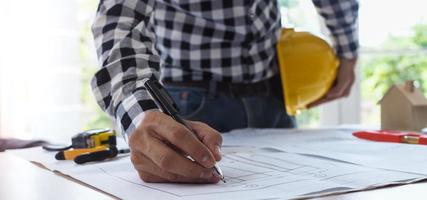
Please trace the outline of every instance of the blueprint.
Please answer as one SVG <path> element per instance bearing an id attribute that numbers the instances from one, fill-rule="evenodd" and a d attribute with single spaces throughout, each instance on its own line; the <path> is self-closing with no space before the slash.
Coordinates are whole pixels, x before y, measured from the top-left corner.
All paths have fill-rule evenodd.
<path id="1" fill-rule="evenodd" d="M 420 174 L 427 175 L 427 157 L 421 155 L 427 155 L 427 147 L 424 145 L 419 145 L 396 143 L 375 142 L 361 139 L 355 137 L 351 134 L 356 129 L 309 129 L 305 130 L 297 129 L 241 129 L 224 134 L 225 145 L 238 146 L 251 146 L 260 148 L 265 147 L 270 147 L 279 149 L 283 151 L 308 155 L 318 156 L 366 166 L 376 168 L 401 171 Z"/>
<path id="2" fill-rule="evenodd" d="M 276 148 L 244 145 L 224 146 L 223 152 L 226 152 L 220 164 L 226 178 L 227 183 L 209 184 L 198 184 L 146 183 L 140 180 L 130 161 L 129 156 L 122 156 L 112 161 L 82 165 L 75 165 L 74 163 L 65 161 L 61 162 L 54 161 L 53 156 L 49 153 L 44 152 L 39 148 L 35 148 L 26 150 L 14 151 L 15 154 L 30 160 L 36 158 L 41 164 L 45 163 L 50 170 L 55 170 L 79 180 L 122 199 L 163 199 L 167 200 L 184 199 L 280 199 L 298 198 L 307 195 L 313 196 L 372 188 L 392 184 L 401 184 L 416 181 L 426 177 L 418 174 L 372 168 L 314 156 L 309 156 L 292 153 L 288 153 Z"/>

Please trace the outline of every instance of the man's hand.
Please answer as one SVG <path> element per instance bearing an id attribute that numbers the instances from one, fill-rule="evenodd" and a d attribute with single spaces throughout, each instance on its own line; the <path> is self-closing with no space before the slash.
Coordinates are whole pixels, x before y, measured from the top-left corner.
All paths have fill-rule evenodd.
<path id="1" fill-rule="evenodd" d="M 309 108 L 314 107 L 319 105 L 342 97 L 346 97 L 350 95 L 351 89 L 353 84 L 355 80 L 355 68 L 357 60 L 357 58 L 353 59 L 341 59 L 340 62 L 340 67 L 339 65 L 337 76 L 334 85 L 325 96 L 318 100 L 312 103 L 307 106 Z"/>
<path id="2" fill-rule="evenodd" d="M 214 164 L 221 159 L 220 150 L 222 143 L 222 139 L 221 134 L 204 123 L 196 122 L 188 122 L 199 139 L 195 138 L 187 128 L 173 120 L 170 116 L 158 111 L 147 111 L 141 123 L 129 138 L 129 144 L 131 151 L 131 160 L 141 179 L 147 182 L 174 182 L 197 183 L 217 183 L 220 179 L 213 171 Z M 185 157 L 189 156 L 195 160 L 194 162 Z"/>

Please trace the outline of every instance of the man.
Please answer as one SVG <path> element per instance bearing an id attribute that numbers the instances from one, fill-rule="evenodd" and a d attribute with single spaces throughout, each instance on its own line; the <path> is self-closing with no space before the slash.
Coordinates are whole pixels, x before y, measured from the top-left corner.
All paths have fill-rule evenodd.
<path id="1" fill-rule="evenodd" d="M 294 120 L 287 115 L 283 106 L 280 82 L 275 52 L 275 46 L 281 27 L 278 1 L 259 0 L 104 0 L 100 3 L 93 29 L 99 57 L 103 67 L 95 75 L 92 81 L 93 92 L 101 107 L 115 119 L 117 127 L 128 140 L 131 150 L 131 159 L 141 178 L 147 182 L 180 182 L 217 183 L 220 179 L 212 170 L 213 164 L 221 159 L 220 148 L 223 141 L 218 131 L 223 132 L 238 128 L 251 127 L 263 128 L 272 127 L 294 127 Z M 333 37 L 336 50 L 341 62 L 335 85 L 324 98 L 313 104 L 315 105 L 348 95 L 354 79 L 354 68 L 358 50 L 357 23 L 358 3 L 354 0 L 312 0 L 323 18 Z M 190 126 L 197 134 L 200 140 L 193 138 L 188 130 L 168 116 L 158 111 L 143 86 L 144 78 L 159 78 L 170 92 L 180 108 L 182 115 L 191 121 Z M 191 156 L 196 162 L 188 160 L 185 155 Z"/>

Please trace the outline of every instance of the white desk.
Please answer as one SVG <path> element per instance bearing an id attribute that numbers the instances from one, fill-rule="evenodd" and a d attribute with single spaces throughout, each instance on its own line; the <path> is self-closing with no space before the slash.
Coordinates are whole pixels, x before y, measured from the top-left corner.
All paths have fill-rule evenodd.
<path id="1" fill-rule="evenodd" d="M 67 200 L 84 199 L 89 199 L 93 200 L 98 199 L 110 199 L 114 198 L 99 191 L 95 190 L 56 174 L 10 154 L 4 153 L 0 153 L 0 199 L 4 200 L 27 199 L 38 199 L 42 200 L 55 199 Z"/>
<path id="2" fill-rule="evenodd" d="M 0 199 L 10 200 L 19 199 L 40 199 L 44 200 L 53 199 L 117 199 L 112 196 L 71 179 L 54 173 L 22 159 L 6 153 L 0 153 Z M 357 200 L 361 199 L 368 200 L 386 199 L 391 200 L 396 199 L 418 199 L 422 200 L 426 199 L 427 182 L 414 184 L 394 187 L 388 187 L 374 190 L 323 197 L 316 199 L 327 200 Z"/>

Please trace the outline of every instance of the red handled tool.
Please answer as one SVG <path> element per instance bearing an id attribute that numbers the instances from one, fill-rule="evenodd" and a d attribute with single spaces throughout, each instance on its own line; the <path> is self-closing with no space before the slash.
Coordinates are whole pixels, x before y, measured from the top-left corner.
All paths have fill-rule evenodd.
<path id="1" fill-rule="evenodd" d="M 422 144 L 427 145 L 427 135 L 424 135 L 413 132 L 408 132 L 389 130 L 380 130 L 376 131 L 361 131 L 353 132 L 353 135 L 359 138 L 373 141 L 386 142 L 404 143 L 413 144 Z"/>

